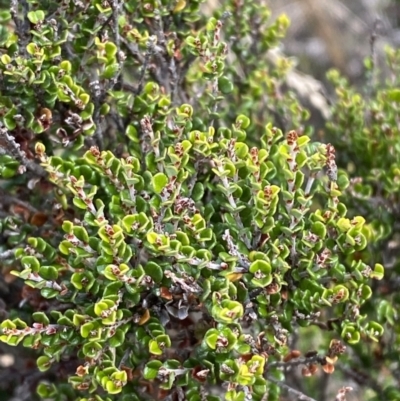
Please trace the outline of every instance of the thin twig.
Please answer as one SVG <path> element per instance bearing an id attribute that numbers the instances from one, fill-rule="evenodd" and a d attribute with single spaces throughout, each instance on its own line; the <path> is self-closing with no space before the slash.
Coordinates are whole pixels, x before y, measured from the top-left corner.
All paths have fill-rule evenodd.
<path id="1" fill-rule="evenodd" d="M 375 379 L 371 377 L 371 375 L 364 371 L 356 370 L 352 368 L 347 368 L 340 364 L 336 364 L 336 369 L 341 371 L 345 376 L 352 379 L 361 386 L 368 387 L 378 394 L 378 396 L 383 397 L 384 391 L 380 385 Z"/>
<path id="2" fill-rule="evenodd" d="M 118 0 L 115 0 L 111 2 L 113 21 L 113 25 L 112 29 L 114 33 L 115 39 L 115 44 L 117 48 L 117 54 L 116 54 L 119 67 L 118 73 L 111 79 L 107 89 L 105 92 L 107 92 L 113 89 L 119 80 L 121 76 L 124 62 L 126 58 L 124 53 L 121 50 L 121 41 L 118 22 L 119 17 L 119 13 L 121 5 Z"/>
<path id="3" fill-rule="evenodd" d="M 135 43 L 130 43 L 123 37 L 121 37 L 120 40 L 125 46 L 128 50 L 131 55 L 138 61 L 142 64 L 144 63 L 144 58 L 139 49 L 138 45 Z"/>
<path id="4" fill-rule="evenodd" d="M 296 367 L 302 365 L 306 365 L 312 363 L 320 363 L 324 362 L 324 357 L 318 354 L 311 357 L 305 357 L 292 360 L 286 362 L 284 361 L 280 361 L 272 362 L 267 365 L 267 369 L 272 368 L 277 368 L 281 367 L 285 368 L 292 367 Z"/>
<path id="5" fill-rule="evenodd" d="M 1 142 L 0 149 L 4 150 L 7 154 L 13 157 L 18 161 L 27 169 L 34 173 L 37 176 L 46 178 L 47 174 L 43 167 L 33 161 L 28 159 L 25 154 L 20 148 L 20 145 L 16 142 L 14 137 L 9 134 L 7 128 L 3 127 L 0 130 L 0 136 Z"/>
<path id="6" fill-rule="evenodd" d="M 20 199 L 5 192 L 4 189 L 0 188 L 0 200 L 1 198 L 0 204 L 1 206 L 6 205 L 18 205 L 29 211 L 33 213 L 37 213 L 40 211 L 39 210 L 27 202 L 23 201 Z"/>
<path id="7" fill-rule="evenodd" d="M 6 251 L 5 251 L 2 253 L 0 253 L 0 261 L 3 261 L 12 257 L 15 255 L 15 249 L 11 249 Z"/>
<path id="8" fill-rule="evenodd" d="M 376 18 L 370 37 L 369 44 L 370 42 L 370 62 L 371 60 L 370 78 L 369 85 L 370 95 L 372 95 L 375 84 L 376 76 L 376 53 L 375 48 L 376 42 L 379 36 L 379 28 L 381 24 L 381 20 L 378 18 Z"/>
<path id="9" fill-rule="evenodd" d="M 170 83 L 170 87 L 171 101 L 173 105 L 177 105 L 177 95 L 178 83 L 179 79 L 177 71 L 177 66 L 175 61 L 175 57 L 173 54 L 170 59 L 169 70 L 169 71 L 171 75 Z"/>
<path id="10" fill-rule="evenodd" d="M 219 95 L 220 89 L 219 91 L 218 75 L 217 77 L 216 75 L 212 81 L 212 86 L 211 95 L 212 93 L 214 103 L 211 114 L 215 116 L 217 114 L 218 110 L 218 101 L 217 99 Z M 222 27 L 225 22 L 225 20 L 231 16 L 231 12 L 224 12 L 222 16 L 220 21 L 221 25 L 215 28 L 213 46 L 216 47 L 220 42 L 221 29 Z M 214 116 L 210 123 L 210 127 L 214 127 L 215 120 Z M 213 57 L 215 58 L 215 54 Z"/>
<path id="11" fill-rule="evenodd" d="M 328 399 L 328 395 L 327 392 L 329 383 L 332 377 L 332 375 L 328 374 L 326 374 L 322 376 L 320 383 L 320 393 L 319 398 L 320 396 L 320 401 L 325 401 Z"/>
<path id="12" fill-rule="evenodd" d="M 121 48 L 120 44 L 121 44 L 120 38 L 118 21 L 119 17 L 120 5 L 118 0 L 114 0 L 110 2 L 110 3 L 112 10 L 113 23 L 114 27 L 115 43 L 118 49 L 117 56 L 119 63 L 121 63 L 120 56 L 120 52 Z"/>
<path id="13" fill-rule="evenodd" d="M 118 369 L 122 369 L 124 366 L 126 362 L 130 356 L 132 352 L 133 351 L 129 348 L 127 348 L 123 355 L 119 364 Z"/>
<path id="14" fill-rule="evenodd" d="M 161 81 L 160 85 L 165 89 L 166 93 L 170 93 L 170 82 L 171 78 L 169 74 L 169 69 L 168 60 L 169 56 L 168 52 L 167 45 L 162 18 L 159 16 L 154 17 L 154 31 L 156 39 L 152 45 L 152 53 L 155 59 L 159 76 Z"/>
<path id="15" fill-rule="evenodd" d="M 25 0 L 20 1 L 16 0 L 11 0 L 10 9 L 10 13 L 12 17 L 13 21 L 15 25 L 15 32 L 18 37 L 18 42 L 19 52 L 25 55 L 27 52 L 26 47 L 26 43 L 28 38 L 29 26 L 29 20 L 27 16 L 29 8 L 27 1 Z M 18 15 L 19 13 L 19 8 L 21 2 L 24 13 L 23 19 L 21 20 Z"/>
<path id="16" fill-rule="evenodd" d="M 144 81 L 146 72 L 149 66 L 149 62 L 152 54 L 152 51 L 149 45 L 149 50 L 146 52 L 143 63 L 138 85 L 135 91 L 135 94 L 138 95 L 142 92 L 144 85 Z"/>
<path id="17" fill-rule="evenodd" d="M 91 83 L 92 95 L 95 105 L 95 110 L 93 115 L 93 119 L 96 129 L 93 138 L 96 138 L 96 143 L 99 149 L 103 149 L 103 134 L 101 124 L 100 109 L 106 98 L 108 91 L 112 90 L 119 80 L 122 70 L 124 57 L 121 51 L 120 46 L 121 41 L 120 38 L 118 23 L 120 5 L 119 5 L 118 0 L 114 0 L 111 4 L 112 12 L 110 16 L 98 26 L 95 35 L 92 36 L 87 46 L 87 50 L 81 64 L 84 65 L 86 60 L 90 54 L 89 50 L 95 41 L 95 37 L 99 37 L 107 26 L 113 30 L 115 38 L 115 44 L 117 48 L 117 58 L 119 69 L 116 75 L 110 79 L 106 88 L 101 88 L 97 72 L 95 78 L 90 80 Z M 94 144 L 93 139 L 88 141 L 92 145 Z M 111 21 L 113 21 L 113 26 L 110 25 Z"/>
<path id="18" fill-rule="evenodd" d="M 142 64 L 142 68 L 137 88 L 133 91 L 135 95 L 139 95 L 143 89 L 144 84 L 144 80 L 146 72 L 149 66 L 150 58 L 152 53 L 151 50 L 151 46 L 149 43 L 149 49 L 143 57 L 138 48 L 137 49 L 123 37 L 119 38 L 132 56 Z"/>
<path id="19" fill-rule="evenodd" d="M 307 401 L 316 401 L 316 400 L 293 388 L 283 382 L 276 379 L 271 376 L 267 376 L 266 379 L 271 382 L 277 385 L 288 392 L 296 396 L 298 400 Z"/>
<path id="20" fill-rule="evenodd" d="M 100 36 L 105 28 L 110 25 L 111 19 L 112 21 L 114 17 L 114 13 L 112 13 L 105 21 L 101 26 L 99 30 L 96 33 L 97 36 Z"/>
<path id="21" fill-rule="evenodd" d="M 179 64 L 178 76 L 179 76 L 178 80 L 177 87 L 181 88 L 181 90 L 184 85 L 184 81 L 187 77 L 187 73 L 190 68 L 197 59 L 198 58 L 194 55 L 190 54 L 184 62 L 183 64 Z M 189 98 L 187 94 L 184 91 L 180 90 L 182 91 L 178 91 L 179 97 L 182 102 L 187 103 L 189 102 Z"/>
<path id="22" fill-rule="evenodd" d="M 21 22 L 19 18 L 18 17 L 18 9 L 19 7 L 18 0 L 11 0 L 10 7 L 10 13 L 14 22 L 16 30 L 16 32 L 21 32 Z"/>

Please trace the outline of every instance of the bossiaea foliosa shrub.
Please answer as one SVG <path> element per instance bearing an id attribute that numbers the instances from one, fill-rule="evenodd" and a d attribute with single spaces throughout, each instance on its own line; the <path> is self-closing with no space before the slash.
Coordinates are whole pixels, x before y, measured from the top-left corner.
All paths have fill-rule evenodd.
<path id="1" fill-rule="evenodd" d="M 383 277 L 383 265 L 366 263 L 360 255 L 377 233 L 361 216 L 349 216 L 340 195 L 350 185 L 346 173 L 337 170 L 335 149 L 333 145 L 312 142 L 302 126 L 307 115 L 289 94 L 277 95 L 287 64 L 264 76 L 256 60 L 246 47 L 250 20 L 258 14 L 257 41 L 252 50 L 261 53 L 276 45 L 288 23 L 284 17 L 268 26 L 268 10 L 251 2 L 226 2 L 224 10 L 206 22 L 199 11 L 199 1 L 115 1 L 66 2 L 14 2 L 0 17 L 11 26 L 1 29 L 1 171 L 6 195 L 20 197 L 19 208 L 1 222 L 9 259 L 17 258 L 20 267 L 12 272 L 47 301 L 38 312 L 28 300 L 25 306 L 32 314 L 14 312 L 1 325 L 1 342 L 38 349 L 37 368 L 43 372 L 60 372 L 57 381 L 42 380 L 36 391 L 44 399 L 111 400 L 171 399 L 204 400 L 279 400 L 282 389 L 306 397 L 286 383 L 286 368 L 301 366 L 303 377 L 332 373 L 348 346 L 379 341 L 384 328 L 359 310 L 372 294 L 371 281 Z M 268 93 L 270 112 L 282 114 L 296 129 L 283 132 L 271 123 L 272 119 L 256 113 Z M 305 353 L 312 340 L 319 341 L 317 352 Z M 238 59 L 250 76 L 240 79 Z M 349 388 L 343 387 L 336 396 L 342 401 Z"/>
<path id="2" fill-rule="evenodd" d="M 385 381 L 393 386 L 387 386 L 382 397 L 392 399 L 400 399 L 400 395 L 397 377 L 400 339 L 398 323 L 399 295 L 399 223 L 400 213 L 399 204 L 400 162 L 399 129 L 398 121 L 400 97 L 399 84 L 400 52 L 387 47 L 381 61 L 375 57 L 368 57 L 365 62 L 368 79 L 364 88 L 360 89 L 355 88 L 336 71 L 329 71 L 328 76 L 335 89 L 336 94 L 332 109 L 332 116 L 326 125 L 325 138 L 334 143 L 337 151 L 337 163 L 347 172 L 350 182 L 343 194 L 343 200 L 352 213 L 366 215 L 376 236 L 363 253 L 371 265 L 376 261 L 383 262 L 385 266 L 385 279 L 374 284 L 374 295 L 366 304 L 364 310 L 376 316 L 377 321 L 386 324 L 387 330 L 374 351 L 378 358 L 371 358 L 370 348 L 357 347 L 357 361 L 352 361 L 350 365 L 355 368 L 361 361 L 367 371 L 381 372 L 386 369 Z M 378 374 L 374 373 L 374 379 L 378 381 Z"/>

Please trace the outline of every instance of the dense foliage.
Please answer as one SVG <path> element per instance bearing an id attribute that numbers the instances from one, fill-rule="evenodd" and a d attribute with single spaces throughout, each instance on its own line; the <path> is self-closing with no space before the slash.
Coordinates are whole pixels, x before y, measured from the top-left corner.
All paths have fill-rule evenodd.
<path id="1" fill-rule="evenodd" d="M 391 283 L 384 276 L 382 252 L 395 237 L 399 180 L 398 110 L 400 91 L 374 86 L 366 99 L 356 93 L 335 71 L 330 74 L 339 95 L 326 134 L 330 142 L 315 141 L 308 113 L 284 84 L 293 62 L 284 58 L 271 66 L 264 55 L 278 44 L 290 22 L 284 16 L 270 22 L 268 9 L 251 0 L 227 1 L 209 18 L 200 1 L 138 0 L 74 1 L 14 0 L 0 12 L 0 164 L 2 277 L 19 297 L 16 302 L 6 293 L 0 340 L 8 345 L 35 349 L 39 376 L 30 382 L 39 397 L 49 400 L 279 400 L 285 392 L 305 400 L 332 398 L 343 401 L 350 390 L 340 371 L 361 385 L 370 399 L 396 400 L 400 396 L 396 386 L 398 363 L 397 315 L 392 304 L 400 302 L 395 292 L 397 263 L 390 267 Z M 388 57 L 395 81 L 399 54 L 388 49 Z M 378 215 L 377 199 L 390 207 Z M 327 390 L 327 377 L 334 377 L 332 394 Z M 324 387 L 314 380 L 323 374 Z M 374 74 L 374 66 L 367 62 L 370 74 Z"/>

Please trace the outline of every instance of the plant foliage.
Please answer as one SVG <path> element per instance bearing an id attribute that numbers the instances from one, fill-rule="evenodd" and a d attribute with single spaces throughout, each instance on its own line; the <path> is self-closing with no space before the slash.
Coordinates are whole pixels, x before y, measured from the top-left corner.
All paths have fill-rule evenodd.
<path id="1" fill-rule="evenodd" d="M 134 0 L 50 1 L 11 1 L 11 7 L 2 9 L 0 36 L 0 151 L 1 190 L 10 213 L 1 220 L 4 268 L 24 282 L 23 312 L 11 311 L 1 325 L 0 341 L 37 350 L 37 367 L 41 374 L 36 393 L 46 400 L 138 400 L 153 399 L 203 401 L 279 400 L 282 391 L 319 395 L 314 385 L 296 390 L 288 385 L 288 367 L 301 366 L 302 377 L 333 373 L 336 366 L 351 367 L 346 347 L 363 354 L 363 349 L 380 343 L 387 320 L 393 325 L 395 312 L 381 298 L 378 314 L 371 312 L 374 283 L 385 275 L 380 258 L 371 256 L 370 250 L 383 236 L 384 227 L 354 206 L 353 182 L 343 164 L 342 142 L 322 143 L 314 141 L 311 127 L 305 127 L 309 115 L 292 93 L 284 90 L 285 76 L 293 64 L 283 57 L 273 68 L 262 57 L 282 39 L 289 22 L 284 15 L 271 22 L 268 9 L 252 1 L 225 1 L 221 10 L 206 18 L 199 1 Z M 352 143 L 354 154 L 360 151 L 366 184 L 355 191 L 368 200 L 374 185 L 380 183 L 387 199 L 398 192 L 398 164 L 382 165 L 371 171 L 371 156 L 362 150 L 364 145 L 373 152 L 397 148 L 392 130 L 397 117 L 398 90 L 380 93 L 372 104 L 371 138 L 385 124 L 391 143 L 374 142 L 361 127 L 364 103 L 337 74 L 331 73 L 340 94 L 330 128 L 349 133 L 340 139 Z M 387 386 L 385 399 L 396 399 L 396 390 Z M 349 388 L 343 387 L 337 395 L 344 397 Z"/>

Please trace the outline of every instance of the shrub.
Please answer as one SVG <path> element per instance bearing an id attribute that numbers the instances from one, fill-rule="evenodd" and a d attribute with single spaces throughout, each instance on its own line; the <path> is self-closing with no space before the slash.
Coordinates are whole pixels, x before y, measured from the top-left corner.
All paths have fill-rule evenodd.
<path id="1" fill-rule="evenodd" d="M 398 114 L 400 95 L 397 78 L 400 64 L 400 55 L 398 50 L 386 47 L 385 67 L 389 73 L 386 77 L 383 69 L 377 69 L 380 64 L 372 57 L 368 57 L 365 61 L 368 80 L 365 88 L 361 91 L 351 86 L 347 80 L 334 70 L 328 73 L 328 77 L 334 86 L 336 94 L 332 109 L 332 117 L 327 125 L 326 138 L 334 143 L 338 156 L 337 162 L 349 176 L 350 183 L 344 192 L 344 201 L 352 213 L 361 214 L 368 217 L 375 234 L 374 239 L 363 253 L 363 258 L 371 264 L 377 261 L 385 263 L 385 279 L 374 286 L 374 296 L 367 304 L 365 310 L 388 328 L 387 333 L 375 347 L 375 357 L 371 357 L 371 350 L 364 347 L 357 347 L 357 359 L 350 362 L 353 369 L 361 362 L 374 378 L 374 388 L 379 388 L 378 375 L 371 372 L 385 372 L 386 382 L 394 386 L 386 386 L 385 396 L 395 399 L 399 398 L 400 394 L 396 387 L 399 355 L 398 350 L 399 341 L 397 324 L 398 318 L 397 308 L 400 302 L 398 292 L 399 256 L 399 184 L 400 160 Z"/>
<path id="2" fill-rule="evenodd" d="M 0 13 L 3 21 L 14 25 L 0 30 L 2 83 L 1 110 L 1 174 L 11 213 L 1 222 L 7 248 L 1 256 L 25 284 L 24 312 L 10 311 L 10 317 L 1 323 L 1 341 L 38 350 L 37 367 L 43 373 L 36 392 L 44 399 L 114 400 L 170 399 L 207 400 L 278 400 L 282 390 L 311 400 L 290 384 L 288 368 L 301 366 L 303 377 L 314 376 L 318 370 L 331 374 L 339 357 L 347 364 L 346 347 L 377 342 L 383 333 L 383 325 L 367 317 L 360 309 L 371 296 L 371 279 L 383 279 L 383 265 L 360 257 L 368 242 L 376 241 L 377 231 L 359 215 L 348 217 L 346 205 L 339 199 L 350 183 L 345 172 L 337 169 L 334 145 L 313 142 L 303 125 L 308 116 L 291 93 L 280 92 L 289 63 L 286 59 L 269 72 L 258 56 L 277 44 L 289 23 L 284 16 L 268 26 L 268 9 L 248 1 L 227 1 L 223 11 L 205 21 L 199 12 L 200 2 L 95 1 L 11 3 L 11 8 Z M 342 387 L 336 396 L 342 401 L 350 388 Z M 265 102 L 274 119 L 260 112 Z M 287 133 L 273 126 L 283 120 Z"/>

